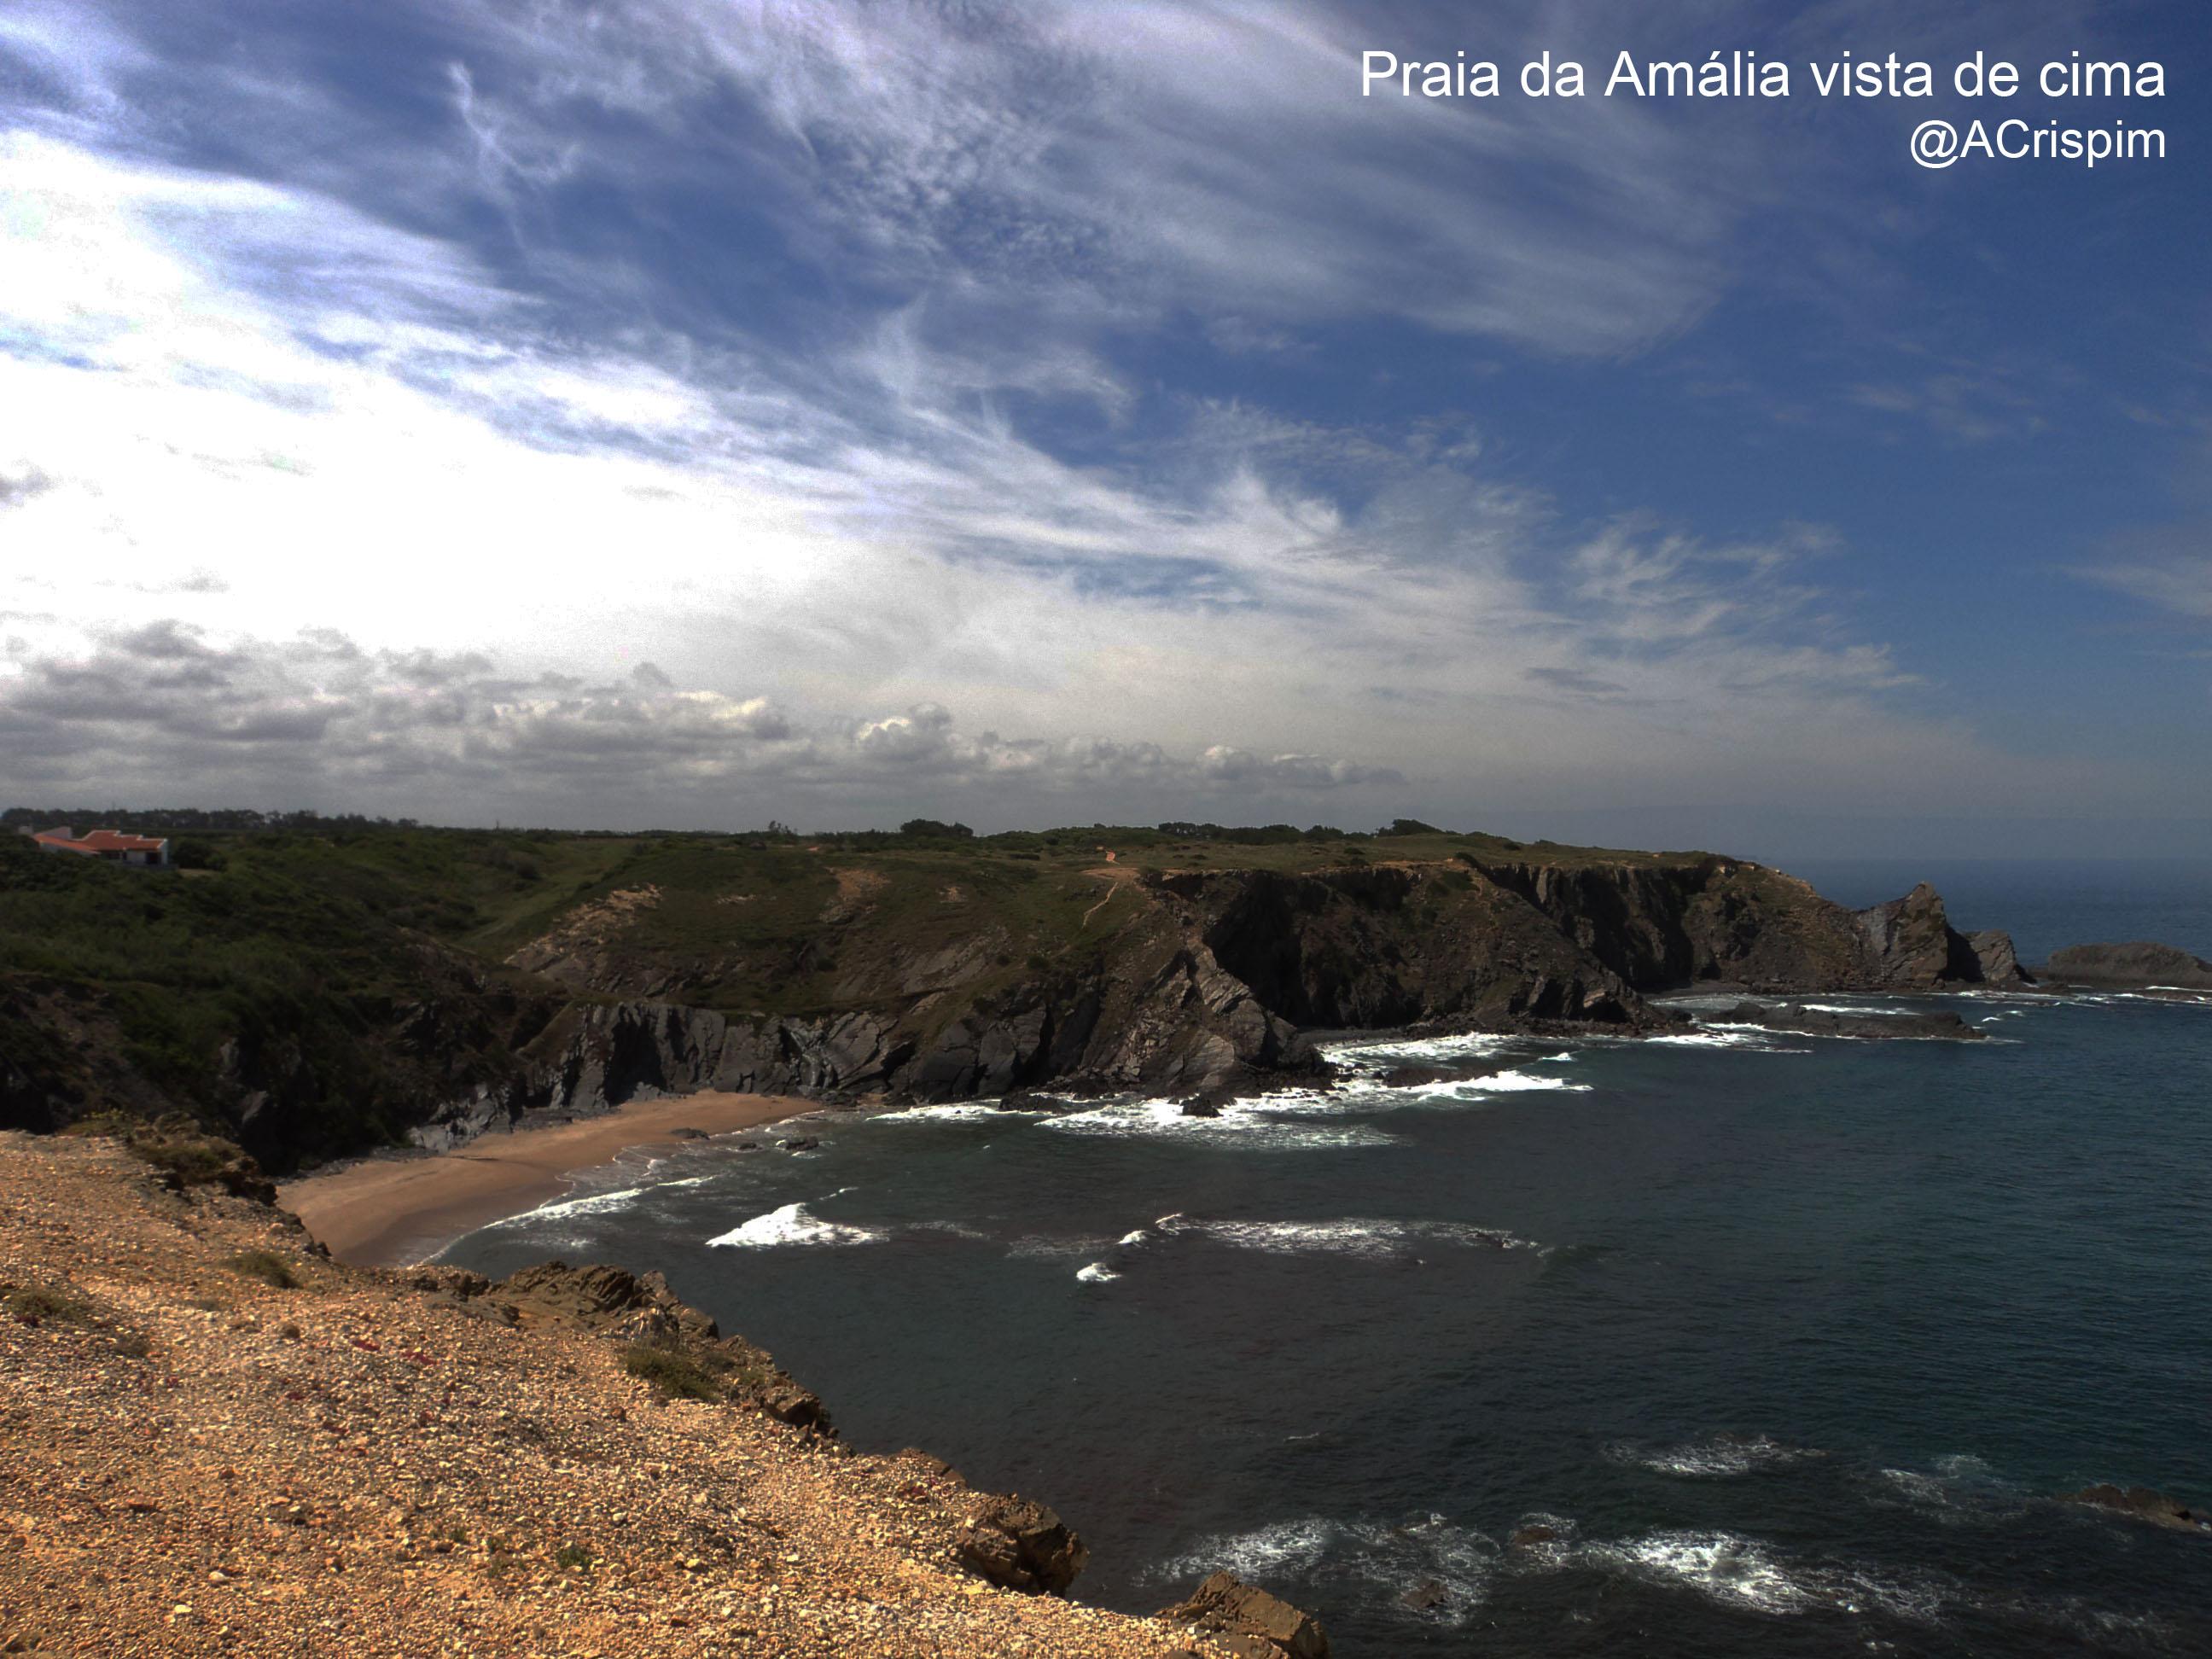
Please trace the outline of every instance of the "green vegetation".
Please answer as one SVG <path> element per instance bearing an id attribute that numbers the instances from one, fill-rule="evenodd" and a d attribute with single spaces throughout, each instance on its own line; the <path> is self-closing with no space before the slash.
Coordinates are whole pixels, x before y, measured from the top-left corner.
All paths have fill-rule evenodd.
<path id="1" fill-rule="evenodd" d="M 118 1127 L 140 1155 L 181 1184 L 238 1180 L 209 1134 L 237 1137 L 276 1171 L 396 1141 L 429 1105 L 528 1075 L 541 1033 L 556 1042 L 574 1005 L 659 997 L 743 1018 L 903 1012 L 927 989 L 957 986 L 921 1021 L 947 1022 L 1017 988 L 1082 981 L 1146 910 L 1129 876 L 1251 869 L 1289 873 L 1401 864 L 1661 862 L 1653 855 L 1521 843 L 1400 818 L 1378 831 L 1178 822 L 975 835 L 962 823 L 915 818 L 898 830 L 801 834 L 781 823 L 740 833 L 611 835 L 437 829 L 379 820 L 216 811 L 126 813 L 14 810 L 7 824 L 104 824 L 173 836 L 182 871 L 145 871 L 38 853 L 24 837 L 0 832 L 0 1047 L 14 1072 L 0 1095 L 0 1127 L 52 1128 L 87 1118 Z M 158 1133 L 126 1127 L 169 1117 Z"/>
<path id="2" fill-rule="evenodd" d="M 556 1565 L 564 1570 L 571 1570 L 586 1573 L 590 1572 L 596 1559 L 588 1549 L 580 1544 L 569 1543 L 562 1546 L 555 1553 Z"/>
<path id="3" fill-rule="evenodd" d="M 284 1259 L 269 1251 L 256 1249 L 243 1252 L 228 1258 L 222 1265 L 241 1276 L 257 1279 L 274 1288 L 287 1290 L 299 1288 L 301 1282 Z"/>
<path id="4" fill-rule="evenodd" d="M 664 1399 L 681 1398 L 710 1401 L 724 1399 L 727 1388 L 705 1365 L 689 1353 L 640 1343 L 628 1347 L 623 1354 L 623 1369 L 631 1376 L 647 1381 L 657 1389 Z"/>

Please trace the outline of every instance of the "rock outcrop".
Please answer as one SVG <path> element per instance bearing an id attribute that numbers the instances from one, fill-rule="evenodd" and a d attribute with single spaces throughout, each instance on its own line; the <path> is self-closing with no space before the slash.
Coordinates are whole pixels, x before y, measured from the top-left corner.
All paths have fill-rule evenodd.
<path id="1" fill-rule="evenodd" d="M 2069 947 L 2053 953 L 2043 971 L 2046 980 L 2100 988 L 2146 989 L 2156 988 L 2212 992 L 2212 963 L 2176 947 L 2149 942 L 2095 944 Z"/>
<path id="2" fill-rule="evenodd" d="M 738 1337 L 723 1337 L 713 1318 L 678 1300 L 658 1272 L 640 1276 L 606 1264 L 573 1267 L 556 1261 L 527 1267 L 499 1282 L 452 1269 L 428 1269 L 415 1277 L 417 1286 L 477 1303 L 508 1323 L 589 1330 L 628 1345 L 690 1359 L 724 1397 L 755 1407 L 785 1424 L 834 1439 L 835 1431 L 822 1401 L 775 1366 L 767 1352 Z"/>
<path id="3" fill-rule="evenodd" d="M 1187 1626 L 1206 1633 L 1228 1651 L 1244 1659 L 1329 1659 L 1330 1644 L 1320 1624 L 1310 1615 L 1263 1590 L 1244 1583 L 1224 1571 L 1207 1577 L 1187 1600 L 1162 1611 L 1157 1617 L 1165 1623 Z"/>
<path id="4" fill-rule="evenodd" d="M 1713 1023 L 1751 1026 L 1781 1033 L 1871 1040 L 1917 1040 L 1984 1041 L 1986 1034 L 1954 1012 L 1935 1011 L 1889 1014 L 1841 1012 L 1792 1004 L 1770 1005 L 1746 1000 L 1710 1017 Z"/>
<path id="5" fill-rule="evenodd" d="M 261 981 L 208 1024 L 222 1034 L 204 1056 L 169 1052 L 126 988 L 0 978 L 0 1124 L 51 1129 L 102 1109 L 150 1118 L 181 1108 L 234 1137 L 277 1172 L 403 1140 L 439 1150 L 530 1116 L 602 1112 L 632 1100 L 713 1090 L 837 1099 L 878 1095 L 924 1101 L 1000 1097 L 1024 1091 L 1139 1091 L 1207 1103 L 1327 1073 L 1304 1033 L 1322 1028 L 1652 1032 L 1681 1022 L 1646 999 L 1659 990 L 1730 984 L 1764 996 L 2025 983 L 2008 938 L 1956 933 L 1931 888 L 1856 914 L 1765 866 L 1711 855 L 1615 853 L 1439 836 L 1420 858 L 1376 860 L 1353 847 L 1335 864 L 1190 847 L 1187 866 L 1087 866 L 1018 851 L 962 857 L 960 882 L 944 884 L 909 853 L 831 864 L 817 848 L 745 847 L 639 852 L 636 873 L 548 900 L 543 931 L 494 966 L 453 943 L 334 901 L 324 921 L 351 952 L 334 956 L 305 1008 L 240 1009 L 274 994 Z M 519 878 L 514 855 L 490 871 Z"/>
<path id="6" fill-rule="evenodd" d="M 899 959 L 894 982 L 908 993 L 881 1007 L 820 1018 L 737 1015 L 665 1000 L 578 1004 L 547 1022 L 521 1053 L 518 1074 L 449 1098 L 408 1131 L 416 1145 L 443 1148 L 530 1112 L 594 1112 L 638 1098 L 712 1089 L 826 1097 L 878 1092 L 923 1101 L 1000 1097 L 1029 1089 L 1139 1089 L 1185 1099 L 1197 1114 L 1289 1078 L 1327 1075 L 1302 1030 L 1407 1025 L 1548 1030 L 1593 1025 L 1631 1032 L 1662 1029 L 1677 1018 L 1646 1003 L 1646 993 L 1713 981 L 1772 991 L 1928 989 L 2027 983 L 2005 933 L 1958 934 L 1931 887 L 1863 912 L 1844 911 L 1795 879 L 1758 865 L 1717 858 L 1646 866 L 1626 855 L 1610 862 L 1394 864 L 1298 873 L 1258 870 L 1175 871 L 1133 882 L 1122 927 L 1079 973 L 1040 969 L 962 1000 L 944 980 L 985 971 L 993 957 L 950 946 L 922 960 Z M 1821 1028 L 1828 1035 L 1973 1036 L 1930 1018 L 1924 1030 Z M 573 973 L 596 985 L 619 980 L 605 964 L 575 963 Z"/>
<path id="7" fill-rule="evenodd" d="M 2062 1496 L 2059 1501 L 2095 1508 L 2170 1529 L 2212 1535 L 2212 1510 L 2191 1508 L 2156 1490 L 2141 1486 L 2123 1488 L 2112 1484 L 2099 1484 Z"/>

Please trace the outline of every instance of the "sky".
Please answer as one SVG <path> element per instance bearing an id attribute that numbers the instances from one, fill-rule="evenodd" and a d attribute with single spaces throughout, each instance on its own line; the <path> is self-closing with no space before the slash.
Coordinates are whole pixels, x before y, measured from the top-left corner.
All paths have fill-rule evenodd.
<path id="1" fill-rule="evenodd" d="M 2200 0 L 1356 3 L 1345 0 L 111 0 L 0 3 L 0 805 L 234 805 L 593 828 L 854 827 L 953 817 L 983 829 L 1175 818 L 1370 826 L 1401 816 L 1525 836 L 1792 856 L 2200 856 L 2212 839 L 2212 39 Z M 1916 124 L 1975 117 L 2163 131 L 2164 160 L 1912 161 Z M 1964 100 L 1948 71 L 1975 52 L 2035 68 L 2072 54 L 2162 65 L 2162 96 Z M 1794 66 L 1788 99 L 1597 96 L 1612 64 L 1742 50 Z M 1498 99 L 1361 95 L 1367 52 L 1504 66 Z M 1845 52 L 1930 61 L 1942 90 L 1930 100 L 1816 97 L 1806 67 Z M 1590 68 L 1583 99 L 1523 97 L 1510 83 L 1540 52 Z"/>

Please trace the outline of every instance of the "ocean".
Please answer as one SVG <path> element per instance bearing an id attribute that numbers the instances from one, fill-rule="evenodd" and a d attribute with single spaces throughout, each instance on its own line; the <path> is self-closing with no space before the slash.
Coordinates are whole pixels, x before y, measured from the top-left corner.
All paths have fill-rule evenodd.
<path id="1" fill-rule="evenodd" d="M 1824 998 L 1839 1006 L 1955 1008 L 1990 1033 L 1986 1043 L 1844 1042 L 1716 1029 L 1658 1042 L 1346 1037 L 1336 1049 L 1357 1080 L 1334 1097 L 1286 1092 L 1205 1121 L 1137 1100 L 1008 1115 L 981 1104 L 808 1119 L 811 1153 L 708 1142 L 591 1173 L 574 1196 L 464 1239 L 445 1258 L 498 1274 L 550 1255 L 651 1268 L 823 1395 L 847 1439 L 868 1450 L 921 1445 L 980 1486 L 1044 1498 L 1092 1545 L 1082 1599 L 1150 1612 L 1224 1566 L 1320 1614 L 1342 1656 L 2204 1654 L 2212 1651 L 2212 1543 L 2053 1500 L 2092 1482 L 2138 1483 L 2212 1502 L 2212 1009 L 2128 997 Z M 1810 866 L 1802 872 L 1847 903 L 1893 896 L 1922 873 L 1945 890 L 1957 926 L 2010 926 L 2030 960 L 2070 941 L 2154 937 L 2212 956 L 2212 872 L 2168 866 Z M 1407 1062 L 1447 1070 L 1445 1081 L 1390 1088 L 1378 1073 Z"/>

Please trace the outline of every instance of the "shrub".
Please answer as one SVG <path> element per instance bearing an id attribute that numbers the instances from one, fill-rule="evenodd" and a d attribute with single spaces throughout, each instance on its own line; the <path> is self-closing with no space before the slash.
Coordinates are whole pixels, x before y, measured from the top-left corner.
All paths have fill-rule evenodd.
<path id="1" fill-rule="evenodd" d="M 269 1251 L 257 1249 L 242 1252 L 228 1259 L 223 1265 L 239 1275 L 254 1279 L 277 1289 L 295 1289 L 300 1286 L 301 1282 L 287 1262 L 281 1257 Z"/>
<path id="2" fill-rule="evenodd" d="M 556 1553 L 555 1559 L 557 1565 L 565 1570 L 574 1570 L 588 1573 L 593 1565 L 594 1558 L 585 1547 L 574 1543 L 562 1545 Z"/>
<path id="3" fill-rule="evenodd" d="M 234 1150 L 219 1142 L 202 1137 L 142 1136 L 131 1139 L 130 1149 L 143 1160 L 169 1175 L 183 1186 L 222 1184 L 238 1157 Z"/>
<path id="4" fill-rule="evenodd" d="M 623 1368 L 629 1375 L 651 1382 L 665 1398 L 684 1398 L 712 1401 L 724 1397 L 724 1387 L 699 1361 L 684 1352 L 641 1344 L 626 1348 L 623 1357 Z"/>

